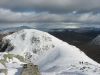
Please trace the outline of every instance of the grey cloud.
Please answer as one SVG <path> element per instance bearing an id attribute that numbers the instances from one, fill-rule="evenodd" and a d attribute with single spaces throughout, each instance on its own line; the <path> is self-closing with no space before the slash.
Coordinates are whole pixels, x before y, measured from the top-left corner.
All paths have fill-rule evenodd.
<path id="1" fill-rule="evenodd" d="M 28 9 L 29 10 L 42 11 L 56 12 L 56 13 L 58 12 L 61 13 L 59 12 L 63 13 L 75 11 L 80 12 L 87 12 L 94 11 L 95 12 L 99 10 L 100 8 L 100 0 L 0 0 L 0 7 L 5 8 L 7 8 L 15 11 L 20 10 L 27 10 Z"/>
<path id="2" fill-rule="evenodd" d="M 100 24 L 100 13 L 94 14 L 92 12 L 80 14 L 71 13 L 63 14 L 55 14 L 47 12 L 42 12 L 38 13 L 34 12 L 14 12 L 10 10 L 6 9 L 0 9 L 0 22 L 14 22 L 18 23 L 19 22 L 70 22 L 74 23 L 72 22 L 77 23 L 91 23 L 92 25 L 92 23 L 96 24 L 96 23 Z"/>

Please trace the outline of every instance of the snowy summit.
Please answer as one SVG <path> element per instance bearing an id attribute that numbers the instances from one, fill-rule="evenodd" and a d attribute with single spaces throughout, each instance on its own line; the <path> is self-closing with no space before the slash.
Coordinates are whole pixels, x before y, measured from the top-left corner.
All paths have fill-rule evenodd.
<path id="1" fill-rule="evenodd" d="M 24 29 L 9 35 L 7 35 L 7 36 L 3 38 L 3 46 L 7 45 L 5 44 L 10 44 L 6 47 L 5 51 L 6 51 L 12 54 L 17 55 L 23 56 L 27 61 L 27 62 L 31 62 L 39 66 L 40 72 L 43 75 L 100 75 L 100 65 L 96 62 L 87 56 L 86 54 L 76 47 L 65 42 L 45 32 L 33 29 Z M 13 67 L 11 67 L 7 66 L 9 71 L 8 72 L 8 75 L 10 75 L 12 74 L 9 74 L 13 69 Z M 19 72 L 16 72 L 13 74 L 12 75 L 17 75 L 16 73 L 20 72 L 17 70 Z M 16 62 L 17 64 L 22 64 L 18 62 L 18 63 Z M 13 64 L 13 65 L 15 64 L 11 63 L 9 64 Z M 19 66 L 18 67 L 19 69 Z"/>

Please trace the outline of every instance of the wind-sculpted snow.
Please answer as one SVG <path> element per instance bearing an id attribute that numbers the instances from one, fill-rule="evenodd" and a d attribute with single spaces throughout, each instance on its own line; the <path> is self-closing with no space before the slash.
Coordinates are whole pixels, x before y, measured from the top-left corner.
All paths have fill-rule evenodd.
<path id="1" fill-rule="evenodd" d="M 83 52 L 79 49 L 74 46 L 67 44 L 69 43 L 64 42 L 49 34 L 45 32 L 33 29 L 26 29 L 19 31 L 5 37 L 3 39 L 4 44 L 8 43 L 9 41 L 9 46 L 7 46 L 5 50 L 10 53 L 15 55 L 19 55 L 24 57 L 26 63 L 32 62 L 34 64 L 38 65 L 41 73 L 43 75 L 100 75 L 100 65 L 96 62 L 94 61 L 90 58 Z M 8 69 L 12 69 L 12 70 L 14 69 L 10 68 Z M 21 63 L 16 63 L 19 64 Z M 18 69 L 17 72 L 18 74 Z"/>
<path id="2" fill-rule="evenodd" d="M 40 60 L 38 63 L 39 66 L 42 72 L 46 72 L 51 73 L 49 72 L 53 73 L 51 72 L 57 73 L 54 75 L 91 75 L 91 74 L 95 75 L 99 75 L 100 73 L 100 69 L 99 64 L 98 64 L 88 57 L 82 52 L 78 51 L 80 50 L 76 48 L 76 47 L 68 45 L 68 46 L 65 44 L 61 45 L 58 45 L 60 46 L 54 49 L 55 50 L 48 51 L 48 53 L 41 59 Z M 45 75 L 44 73 L 43 75 Z"/>

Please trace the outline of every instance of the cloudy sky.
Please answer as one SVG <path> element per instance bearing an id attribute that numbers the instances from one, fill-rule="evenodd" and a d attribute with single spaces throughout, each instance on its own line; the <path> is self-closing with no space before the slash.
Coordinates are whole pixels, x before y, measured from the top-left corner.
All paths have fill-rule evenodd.
<path id="1" fill-rule="evenodd" d="M 59 23 L 63 22 L 68 23 L 73 23 L 90 24 L 100 24 L 100 0 L 0 0 L 0 23 L 25 23 L 36 22 L 41 23 L 39 22 L 50 23 L 56 23 L 54 22 L 58 23 L 59 21 Z"/>

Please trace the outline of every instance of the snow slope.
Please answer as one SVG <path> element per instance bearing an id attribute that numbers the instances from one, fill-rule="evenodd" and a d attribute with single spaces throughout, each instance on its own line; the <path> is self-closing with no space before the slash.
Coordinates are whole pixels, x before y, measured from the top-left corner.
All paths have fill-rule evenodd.
<path id="1" fill-rule="evenodd" d="M 25 63 L 21 61 L 17 58 L 13 57 L 12 57 L 10 60 L 8 56 L 6 60 L 5 57 L 5 55 L 9 54 L 5 52 L 2 53 L 0 53 L 0 75 L 6 75 L 5 73 L 7 73 L 7 75 L 15 75 L 20 75 L 22 70 L 22 65 Z M 6 71 L 7 72 L 5 72 L 5 71 Z"/>
<path id="2" fill-rule="evenodd" d="M 41 55 L 48 50 L 53 48 L 56 44 L 56 40 L 51 38 L 51 35 L 46 33 L 47 32 L 42 32 L 37 30 L 31 29 L 26 29 L 19 31 L 14 33 L 14 34 L 6 36 L 6 38 L 5 36 L 3 40 L 5 44 L 6 43 L 9 42 L 14 48 L 12 50 L 9 48 L 11 47 L 7 47 L 6 51 L 7 51 L 11 50 L 10 52 L 10 53 L 17 54 L 27 57 L 28 55 L 28 57 L 32 57 L 32 59 L 33 61 L 38 58 L 38 55 Z"/>
<path id="3" fill-rule="evenodd" d="M 7 51 L 11 52 L 10 53 L 22 55 L 27 61 L 28 63 L 29 61 L 31 62 L 38 65 L 42 74 L 45 75 L 100 75 L 100 65 L 96 62 L 91 59 L 79 49 L 74 46 L 67 44 L 69 43 L 64 42 L 49 34 L 45 32 L 33 29 L 26 29 L 19 31 L 5 37 L 4 36 L 3 42 L 6 43 L 8 42 L 14 47 L 11 51 L 9 45 L 6 50 Z"/>

